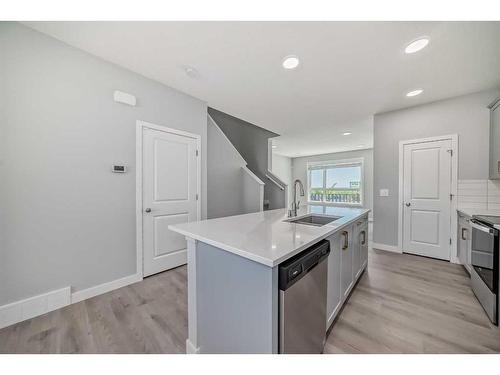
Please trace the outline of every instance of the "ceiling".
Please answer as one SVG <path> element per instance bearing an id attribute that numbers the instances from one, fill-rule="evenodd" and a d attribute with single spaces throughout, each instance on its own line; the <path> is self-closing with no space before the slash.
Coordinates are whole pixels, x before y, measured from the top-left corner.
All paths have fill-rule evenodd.
<path id="1" fill-rule="evenodd" d="M 100 57 L 203 100 L 210 106 L 282 135 L 275 140 L 278 147 L 273 151 L 288 156 L 298 156 L 373 147 L 373 114 L 393 110 L 494 87 L 500 86 L 500 22 L 24 22 L 29 26 Z M 404 53 L 405 45 L 422 35 L 430 37 L 430 46 L 410 56 Z M 301 62 L 297 70 L 287 71 L 281 67 L 283 57 L 292 54 L 297 55 Z M 404 93 L 417 88 L 424 88 L 424 94 L 408 99 Z M 190 74 L 186 74 L 186 67 L 195 68 Z M 343 132 L 353 132 L 348 136 L 342 136 Z"/>

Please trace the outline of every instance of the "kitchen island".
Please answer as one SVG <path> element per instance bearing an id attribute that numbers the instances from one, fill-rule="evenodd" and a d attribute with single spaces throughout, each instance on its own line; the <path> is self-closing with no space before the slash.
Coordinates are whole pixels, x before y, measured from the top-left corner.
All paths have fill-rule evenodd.
<path id="1" fill-rule="evenodd" d="M 351 208 L 329 208 L 329 215 L 314 215 L 335 217 L 334 221 L 321 226 L 295 223 L 290 221 L 307 218 L 312 214 L 310 207 L 299 209 L 297 217 L 287 218 L 285 209 L 274 210 L 168 226 L 172 230 L 187 237 L 188 279 L 188 338 L 186 346 L 187 353 L 278 353 L 278 328 L 279 322 L 278 299 L 278 265 L 324 239 L 330 241 L 330 254 L 328 258 L 327 330 L 367 265 L 368 210 Z"/>

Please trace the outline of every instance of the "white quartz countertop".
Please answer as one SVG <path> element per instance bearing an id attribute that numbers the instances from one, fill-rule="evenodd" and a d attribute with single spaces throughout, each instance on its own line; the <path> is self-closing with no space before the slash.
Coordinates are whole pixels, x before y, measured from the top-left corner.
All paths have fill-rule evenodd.
<path id="1" fill-rule="evenodd" d="M 341 216 L 341 218 L 322 226 L 314 226 L 287 222 L 286 209 L 279 209 L 188 223 L 171 225 L 167 228 L 173 231 L 194 239 L 211 245 L 262 264 L 273 267 L 286 260 L 322 239 L 327 237 L 366 214 L 371 210 L 365 209 L 328 207 L 328 216 Z M 300 209 L 296 218 L 302 217 L 311 213 L 309 206 Z"/>

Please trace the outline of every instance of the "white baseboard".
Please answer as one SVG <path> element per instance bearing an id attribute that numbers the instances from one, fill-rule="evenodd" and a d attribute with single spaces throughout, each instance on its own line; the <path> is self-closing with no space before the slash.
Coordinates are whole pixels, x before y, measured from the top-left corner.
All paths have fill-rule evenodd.
<path id="1" fill-rule="evenodd" d="M 100 295 L 122 287 L 138 282 L 142 280 L 142 275 L 138 274 L 135 274 L 121 278 L 89 288 L 75 292 L 71 296 L 71 303 L 76 303 L 98 295 Z"/>
<path id="2" fill-rule="evenodd" d="M 380 250 L 398 253 L 402 254 L 401 248 L 400 250 L 398 246 L 396 246 L 383 244 L 377 243 L 372 243 L 372 248 Z"/>
<path id="3" fill-rule="evenodd" d="M 142 275 L 138 274 L 134 274 L 86 289 L 72 293 L 69 286 L 61 289 L 49 292 L 1 306 L 0 307 L 0 329 L 35 317 L 84 300 L 140 281 L 142 280 Z"/>
<path id="4" fill-rule="evenodd" d="M 71 289 L 69 286 L 64 288 L 42 294 L 22 300 L 11 303 L 6 305 L 0 306 L 0 328 L 2 328 L 41 315 L 68 305 L 71 303 Z"/>
<path id="5" fill-rule="evenodd" d="M 200 352 L 200 348 L 195 347 L 188 338 L 186 341 L 186 354 L 199 354 Z"/>

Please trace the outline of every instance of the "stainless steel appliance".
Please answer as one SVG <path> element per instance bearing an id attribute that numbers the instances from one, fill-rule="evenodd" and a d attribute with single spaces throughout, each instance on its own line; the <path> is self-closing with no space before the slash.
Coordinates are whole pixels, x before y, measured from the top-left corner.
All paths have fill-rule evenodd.
<path id="1" fill-rule="evenodd" d="M 279 266 L 279 352 L 293 354 L 307 353 L 311 354 L 323 352 L 326 336 L 326 311 L 327 289 L 327 264 L 326 260 L 330 251 L 329 241 L 323 240 L 285 262 Z"/>
<path id="2" fill-rule="evenodd" d="M 470 221 L 472 229 L 471 260 L 472 269 L 471 276 L 471 283 L 473 291 L 489 318 L 494 324 L 498 325 L 499 275 L 500 262 L 499 251 L 499 239 L 500 217 L 494 216 L 487 216 L 477 215 Z"/>

